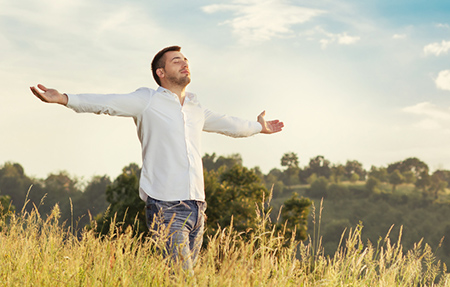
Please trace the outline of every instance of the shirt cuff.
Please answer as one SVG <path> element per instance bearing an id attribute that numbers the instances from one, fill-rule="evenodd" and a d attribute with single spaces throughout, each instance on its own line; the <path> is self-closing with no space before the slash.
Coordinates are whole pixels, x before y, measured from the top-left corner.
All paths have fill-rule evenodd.
<path id="1" fill-rule="evenodd" d="M 73 94 L 65 93 L 67 95 L 68 99 L 68 103 L 66 105 L 67 107 L 72 109 L 76 108 L 79 104 L 79 100 L 77 96 Z"/>
<path id="2" fill-rule="evenodd" d="M 255 123 L 255 132 L 256 130 L 255 134 L 260 133 L 262 130 L 262 125 L 258 122 L 257 121 L 253 123 Z"/>

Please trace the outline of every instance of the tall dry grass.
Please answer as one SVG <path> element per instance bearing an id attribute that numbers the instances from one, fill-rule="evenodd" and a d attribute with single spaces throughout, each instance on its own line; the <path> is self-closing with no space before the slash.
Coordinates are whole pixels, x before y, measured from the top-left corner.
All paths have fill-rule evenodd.
<path id="1" fill-rule="evenodd" d="M 10 214 L 0 219 L 0 286 L 409 286 L 448 286 L 450 278 L 445 267 L 436 260 L 430 247 L 420 241 L 412 250 L 404 251 L 400 241 L 391 242 L 388 234 L 374 246 L 369 242 L 364 244 L 361 239 L 362 226 L 358 226 L 344 234 L 338 249 L 333 257 L 324 257 L 320 243 L 319 228 L 314 229 L 313 239 L 297 243 L 291 239 L 287 240 L 270 227 L 270 218 L 263 208 L 257 208 L 260 226 L 244 239 L 242 235 L 234 231 L 232 226 L 220 230 L 209 240 L 207 248 L 203 249 L 199 261 L 194 270 L 194 275 L 190 275 L 177 265 L 170 265 L 157 251 L 162 242 L 148 237 L 133 237 L 131 229 L 121 232 L 120 228 L 112 227 L 107 236 L 100 238 L 91 230 L 83 230 L 81 237 L 75 236 L 71 226 L 65 227 L 59 221 L 59 207 L 55 206 L 52 213 L 43 219 L 35 209 L 30 213 L 23 211 L 19 214 Z"/>

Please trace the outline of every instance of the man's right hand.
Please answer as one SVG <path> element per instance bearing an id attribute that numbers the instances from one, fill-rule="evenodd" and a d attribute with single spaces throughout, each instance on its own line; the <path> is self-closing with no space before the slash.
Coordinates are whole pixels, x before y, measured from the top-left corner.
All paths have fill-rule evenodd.
<path id="1" fill-rule="evenodd" d="M 44 102 L 49 103 L 57 103 L 63 105 L 67 105 L 68 101 L 68 98 L 66 94 L 62 94 L 60 93 L 55 89 L 49 89 L 44 86 L 38 83 L 37 87 L 42 91 L 40 91 L 35 87 L 30 87 L 31 90 L 34 95 Z"/>

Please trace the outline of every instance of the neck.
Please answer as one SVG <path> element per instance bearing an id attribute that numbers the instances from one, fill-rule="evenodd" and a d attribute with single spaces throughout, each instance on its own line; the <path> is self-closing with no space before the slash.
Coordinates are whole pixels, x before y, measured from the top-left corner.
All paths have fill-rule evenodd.
<path id="1" fill-rule="evenodd" d="M 162 85 L 162 87 L 172 92 L 178 96 L 179 100 L 181 105 L 183 105 L 185 97 L 185 92 L 186 86 L 170 85 Z"/>

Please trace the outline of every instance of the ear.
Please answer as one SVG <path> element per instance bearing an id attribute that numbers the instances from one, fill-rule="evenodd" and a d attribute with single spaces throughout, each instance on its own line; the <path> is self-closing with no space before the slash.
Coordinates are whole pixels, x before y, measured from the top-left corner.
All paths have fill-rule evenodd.
<path id="1" fill-rule="evenodd" d="M 157 74 L 159 78 L 163 78 L 164 76 L 164 70 L 163 68 L 159 68 L 156 70 L 156 74 Z"/>

